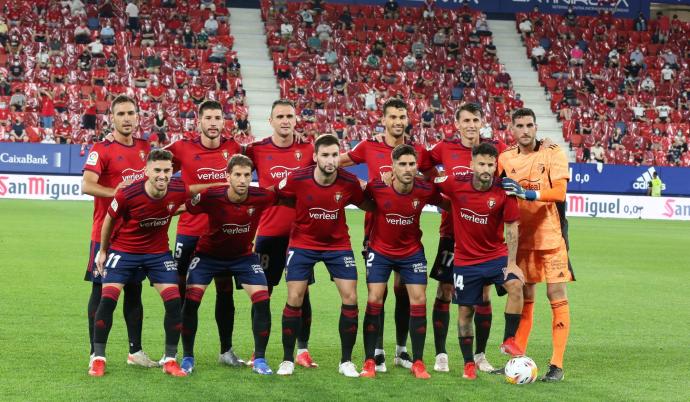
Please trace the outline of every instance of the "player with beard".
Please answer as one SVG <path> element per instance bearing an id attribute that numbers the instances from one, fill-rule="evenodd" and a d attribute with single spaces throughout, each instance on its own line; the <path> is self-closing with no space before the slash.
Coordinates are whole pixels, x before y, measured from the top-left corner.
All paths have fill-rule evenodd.
<path id="1" fill-rule="evenodd" d="M 399 272 L 409 295 L 410 305 L 408 320 L 409 333 L 412 341 L 413 361 L 410 370 L 416 378 L 426 379 L 430 377 L 423 362 L 423 353 L 426 331 L 426 305 L 427 263 L 421 241 L 422 234 L 419 219 L 425 204 L 449 207 L 448 201 L 442 198 L 433 183 L 428 183 L 417 177 L 417 153 L 413 145 L 401 144 L 394 148 L 391 154 L 392 166 L 392 185 L 387 185 L 378 177 L 374 178 L 368 183 L 365 194 L 375 202 L 376 208 L 372 215 L 369 248 L 369 252 L 366 260 L 368 292 L 368 300 L 363 326 L 363 334 L 366 359 L 361 373 L 361 377 L 376 377 L 375 345 L 384 301 L 385 290 L 392 270 Z"/>
<path id="2" fill-rule="evenodd" d="M 86 160 L 83 171 L 82 193 L 94 196 L 94 208 L 89 257 L 84 280 L 93 282 L 87 310 L 92 358 L 94 353 L 93 338 L 94 319 L 102 294 L 102 279 L 95 268 L 95 256 L 100 247 L 100 236 L 102 224 L 113 197 L 118 189 L 144 177 L 147 155 L 151 149 L 149 143 L 134 136 L 138 129 L 138 108 L 135 100 L 122 94 L 112 101 L 110 109 L 110 117 L 113 127 L 113 134 L 105 140 L 94 145 Z M 143 311 L 141 300 L 142 287 L 140 282 L 125 283 L 123 309 L 129 340 L 128 364 L 154 368 L 158 364 L 151 360 L 142 349 L 142 333 Z"/>
<path id="3" fill-rule="evenodd" d="M 438 250 L 430 276 L 439 282 L 432 315 L 436 353 L 436 359 L 434 370 L 444 372 L 449 371 L 446 343 L 449 323 L 449 307 L 454 290 L 453 281 L 453 267 L 455 243 L 453 223 L 453 218 L 448 214 L 442 211 L 442 218 Z M 500 153 L 506 145 L 499 141 L 488 139 L 480 139 L 480 131 L 484 124 L 484 114 L 480 105 L 473 103 L 465 103 L 455 112 L 455 126 L 460 135 L 459 139 L 444 140 L 433 147 L 430 153 L 431 162 L 435 165 L 442 165 L 447 176 L 460 176 L 471 175 L 472 147 L 482 142 L 494 145 Z M 482 302 L 476 306 L 474 316 L 477 339 L 477 346 L 474 360 L 481 371 L 490 372 L 494 369 L 485 357 L 485 351 L 490 332 L 492 317 L 492 310 L 489 296 L 491 287 L 487 286 L 484 290 Z"/>
<path id="4" fill-rule="evenodd" d="M 270 137 L 250 144 L 244 152 L 252 161 L 256 170 L 260 187 L 268 188 L 277 186 L 279 182 L 300 168 L 315 164 L 311 156 L 315 150 L 312 144 L 298 142 L 295 134 L 296 116 L 294 104 L 290 100 L 280 99 L 273 103 L 269 120 L 274 132 Z M 267 280 L 269 294 L 279 284 L 285 267 L 291 226 L 295 218 L 295 209 L 279 205 L 268 208 L 262 215 L 257 234 L 255 250 L 258 255 Z M 297 336 L 298 347 L 296 361 L 298 365 L 308 368 L 313 368 L 318 366 L 313 360 L 308 349 L 312 316 L 309 294 L 307 289 L 302 304 L 300 325 Z"/>
<path id="5" fill-rule="evenodd" d="M 392 170 L 391 152 L 396 147 L 407 142 L 405 132 L 409 123 L 407 105 L 403 100 L 392 98 L 384 102 L 382 122 L 385 130 L 381 140 L 366 140 L 361 142 L 350 152 L 341 154 L 339 166 L 345 167 L 366 162 L 369 180 L 384 179 Z M 399 272 L 395 271 L 394 276 L 394 292 L 396 296 L 395 311 L 396 335 L 396 346 L 394 364 L 410 369 L 413 363 L 406 348 L 407 337 L 409 328 L 410 301 L 405 284 L 401 284 Z M 415 144 L 417 167 L 428 179 L 436 176 L 437 172 L 429 160 L 428 151 L 421 145 Z M 385 357 L 383 346 L 384 318 L 383 308 L 380 315 L 379 332 L 375 350 L 376 372 L 386 372 Z M 366 261 L 369 254 L 368 242 L 372 226 L 372 213 L 365 213 L 365 229 L 363 254 Z M 384 305 L 387 294 L 387 286 L 382 300 Z"/>
<path id="6" fill-rule="evenodd" d="M 266 280 L 257 255 L 253 253 L 253 243 L 260 215 L 269 207 L 275 204 L 276 198 L 274 192 L 261 188 L 251 187 L 253 164 L 248 157 L 239 154 L 232 156 L 227 166 L 227 185 L 213 188 L 186 202 L 186 210 L 193 214 L 208 214 L 209 227 L 198 241 L 194 256 L 190 263 L 187 281 L 187 296 L 183 310 L 183 330 L 182 335 L 184 354 L 181 367 L 186 373 L 191 373 L 195 365 L 193 348 L 198 321 L 198 310 L 204 293 L 211 280 L 220 273 L 229 274 L 245 289 L 252 303 L 252 329 L 254 337 L 255 358 L 252 370 L 260 374 L 269 375 L 273 373 L 265 360 L 265 352 L 269 337 L 271 324 L 269 297 Z"/>
<path id="7" fill-rule="evenodd" d="M 188 185 L 194 186 L 195 190 L 226 183 L 226 169 L 230 157 L 241 150 L 240 144 L 231 139 L 224 139 L 222 135 L 225 123 L 221 104 L 216 101 L 203 101 L 198 110 L 198 127 L 200 134 L 197 138 L 176 141 L 165 148 L 173 153 L 173 163 L 175 171 L 181 170 L 181 177 Z M 219 363 L 233 366 L 239 366 L 245 363 L 236 355 L 232 346 L 235 307 L 233 297 L 233 285 L 231 276 L 221 274 L 214 276 L 216 291 L 215 315 L 220 343 Z M 208 225 L 208 216 L 203 213 L 195 215 L 183 213 L 178 221 L 174 255 L 178 265 L 179 285 L 183 300 L 185 300 L 185 283 L 190 262 L 200 236 L 206 233 Z"/>
<path id="8" fill-rule="evenodd" d="M 165 352 L 161 363 L 164 373 L 179 377 L 187 375 L 177 364 L 176 357 L 182 323 L 181 314 L 181 301 L 177 280 L 176 266 L 169 249 L 168 230 L 172 217 L 190 195 L 189 189 L 183 181 L 171 178 L 173 173 L 172 154 L 164 150 L 154 150 L 148 155 L 145 171 L 146 177 L 118 190 L 110 204 L 102 225 L 99 250 L 96 259 L 96 266 L 103 283 L 102 295 L 94 320 L 94 356 L 88 375 L 100 377 L 105 374 L 106 363 L 105 352 L 107 340 L 112 324 L 112 319 L 119 295 L 125 284 L 133 281 L 140 282 L 147 276 L 162 298 L 165 309 L 164 327 L 165 333 Z"/>
<path id="9" fill-rule="evenodd" d="M 346 223 L 345 206 L 353 204 L 367 210 L 373 208 L 373 203 L 365 198 L 357 177 L 346 171 L 338 168 L 340 146 L 337 137 L 325 133 L 316 139 L 312 158 L 317 165 L 299 169 L 279 182 L 276 192 L 279 197 L 295 202 L 296 217 L 292 224 L 286 267 L 286 278 L 288 295 L 282 318 L 284 361 L 280 364 L 277 375 L 292 375 L 294 371 L 294 352 L 296 337 L 300 323 L 302 302 L 310 281 L 314 275 L 314 265 L 319 262 L 324 263 L 337 287 L 342 301 L 339 328 L 341 343 L 341 356 L 339 372 L 348 377 L 359 377 L 359 373 L 351 360 L 352 351 L 356 340 L 358 325 L 358 313 L 356 289 L 357 283 L 357 270 Z"/>
<path id="10" fill-rule="evenodd" d="M 452 207 L 453 226 L 455 237 L 453 283 L 455 290 L 452 301 L 458 305 L 458 326 L 459 342 L 464 362 L 463 377 L 470 380 L 476 379 L 476 363 L 472 348 L 473 341 L 472 320 L 476 306 L 482 301 L 484 289 L 487 285 L 500 286 L 506 290 L 508 295 L 506 303 L 504 340 L 500 348 L 501 352 L 513 356 L 520 356 L 524 352 L 516 345 L 515 336 L 520 320 L 523 305 L 522 288 L 525 277 L 516 262 L 518 246 L 518 221 L 520 217 L 516 198 L 507 195 L 501 186 L 501 179 L 496 177 L 498 153 L 494 145 L 483 143 L 473 147 L 470 167 L 473 173 L 466 175 L 449 175 L 435 179 L 435 183 L 450 200 Z"/>

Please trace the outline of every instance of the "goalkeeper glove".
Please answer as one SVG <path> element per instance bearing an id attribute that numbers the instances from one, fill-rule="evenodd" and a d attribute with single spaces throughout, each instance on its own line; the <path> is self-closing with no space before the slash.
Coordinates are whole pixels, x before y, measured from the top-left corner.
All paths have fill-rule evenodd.
<path id="1" fill-rule="evenodd" d="M 515 180 L 508 178 L 502 178 L 502 187 L 508 195 L 512 195 L 525 200 L 533 201 L 538 199 L 538 192 L 533 190 L 526 190 L 521 186 Z"/>

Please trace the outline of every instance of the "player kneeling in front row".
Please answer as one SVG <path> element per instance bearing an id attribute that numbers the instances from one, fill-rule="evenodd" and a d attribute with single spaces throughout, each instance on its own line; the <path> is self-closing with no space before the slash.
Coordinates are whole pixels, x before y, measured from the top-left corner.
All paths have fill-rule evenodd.
<path id="1" fill-rule="evenodd" d="M 472 175 L 439 178 L 435 180 L 443 193 L 450 198 L 454 223 L 455 249 L 453 276 L 455 291 L 453 302 L 459 305 L 458 329 L 460 346 L 464 361 L 464 377 L 471 380 L 476 379 L 476 365 L 473 354 L 473 327 L 474 305 L 481 303 L 484 286 L 488 284 L 502 285 L 508 293 L 505 314 L 506 323 L 503 343 L 500 348 L 503 353 L 515 356 L 523 354 L 514 339 L 520 320 L 523 303 L 522 289 L 524 281 L 522 272 L 516 263 L 519 212 L 516 197 L 506 195 L 501 186 L 501 180 L 494 177 L 497 166 L 498 152 L 492 144 L 483 143 L 474 147 L 472 153 Z M 506 237 L 504 242 L 504 225 Z"/>
<path id="2" fill-rule="evenodd" d="M 325 134 L 318 137 L 314 143 L 314 160 L 317 165 L 299 169 L 280 182 L 276 191 L 278 197 L 295 201 L 296 217 L 291 230 L 286 267 L 286 279 L 288 291 L 288 299 L 283 311 L 282 322 L 284 361 L 280 364 L 277 375 L 291 375 L 294 371 L 294 352 L 297 334 L 300 324 L 301 308 L 307 287 L 314 274 L 314 264 L 323 261 L 338 289 L 342 301 L 339 328 L 341 343 L 341 359 L 338 372 L 348 377 L 359 377 L 359 373 L 350 359 L 358 331 L 357 282 L 357 270 L 346 223 L 345 206 L 352 203 L 365 210 L 373 209 L 371 201 L 366 199 L 356 176 L 338 167 L 339 157 L 339 140 L 333 135 Z"/>
<path id="3" fill-rule="evenodd" d="M 118 190 L 108 210 L 102 226 L 100 248 L 96 261 L 97 269 L 103 277 L 102 297 L 95 316 L 94 333 L 94 357 L 88 373 L 93 376 L 104 376 L 106 363 L 105 352 L 108 335 L 112 326 L 113 312 L 124 284 L 133 281 L 141 282 L 147 276 L 160 294 L 165 306 L 164 328 L 165 332 L 165 353 L 161 363 L 164 372 L 176 376 L 187 376 L 177 364 L 176 357 L 181 325 L 181 302 L 177 279 L 176 265 L 170 252 L 167 232 L 172 217 L 189 196 L 189 190 L 183 181 L 171 178 L 173 173 L 172 153 L 162 150 L 154 150 L 148 156 L 145 170 L 146 178 L 134 182 L 129 186 Z"/>
<path id="4" fill-rule="evenodd" d="M 413 360 L 411 370 L 415 377 L 425 379 L 430 377 L 423 362 L 423 353 L 427 325 L 426 306 L 427 263 L 421 241 L 422 234 L 419 219 L 424 205 L 428 204 L 449 207 L 449 203 L 441 197 L 435 185 L 416 178 L 417 174 L 417 153 L 412 146 L 403 144 L 396 147 L 391 153 L 393 180 L 392 185 L 388 186 L 380 179 L 376 178 L 368 183 L 365 194 L 375 202 L 376 208 L 373 213 L 372 226 L 369 239 L 369 252 L 367 258 L 368 301 L 363 326 L 363 334 L 366 359 L 361 373 L 361 377 L 375 377 L 376 373 L 375 350 L 387 283 L 393 268 L 399 271 L 410 297 L 409 331 L 412 342 Z"/>
<path id="5" fill-rule="evenodd" d="M 228 185 L 212 188 L 186 202 L 187 212 L 194 214 L 207 213 L 209 218 L 209 228 L 197 243 L 195 254 L 190 263 L 187 281 L 186 295 L 183 311 L 183 324 L 182 337 L 184 352 L 181 368 L 187 373 L 192 373 L 195 364 L 193 351 L 198 319 L 198 311 L 204 292 L 215 275 L 230 273 L 249 295 L 252 303 L 252 328 L 255 344 L 254 348 L 255 354 L 253 371 L 265 375 L 274 374 L 265 361 L 265 351 L 269 339 L 271 323 L 270 306 L 270 298 L 265 277 L 257 255 L 253 253 L 253 241 L 262 212 L 276 203 L 275 192 L 251 186 L 253 163 L 248 157 L 237 154 L 230 158 L 227 168 L 228 176 Z"/>

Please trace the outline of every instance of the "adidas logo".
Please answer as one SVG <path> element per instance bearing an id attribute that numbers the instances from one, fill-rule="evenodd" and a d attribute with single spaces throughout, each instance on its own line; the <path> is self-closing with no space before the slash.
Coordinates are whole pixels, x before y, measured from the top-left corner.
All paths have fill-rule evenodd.
<path id="1" fill-rule="evenodd" d="M 638 177 L 632 185 L 633 189 L 640 190 L 647 190 L 649 186 L 649 183 L 652 179 L 655 172 L 655 168 L 651 166 L 648 170 Z M 662 190 L 666 190 L 665 184 L 662 184 Z"/>
<path id="2" fill-rule="evenodd" d="M 515 174 L 516 172 L 516 170 L 514 168 L 511 170 L 511 174 Z"/>

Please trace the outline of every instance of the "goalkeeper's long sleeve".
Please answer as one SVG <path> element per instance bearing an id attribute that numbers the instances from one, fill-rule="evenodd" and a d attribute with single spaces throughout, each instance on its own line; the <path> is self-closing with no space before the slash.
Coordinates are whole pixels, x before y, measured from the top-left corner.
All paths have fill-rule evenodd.
<path id="1" fill-rule="evenodd" d="M 567 179 L 561 179 L 553 182 L 552 184 L 552 188 L 538 191 L 537 201 L 545 202 L 560 202 L 565 201 L 566 195 L 567 183 Z"/>

